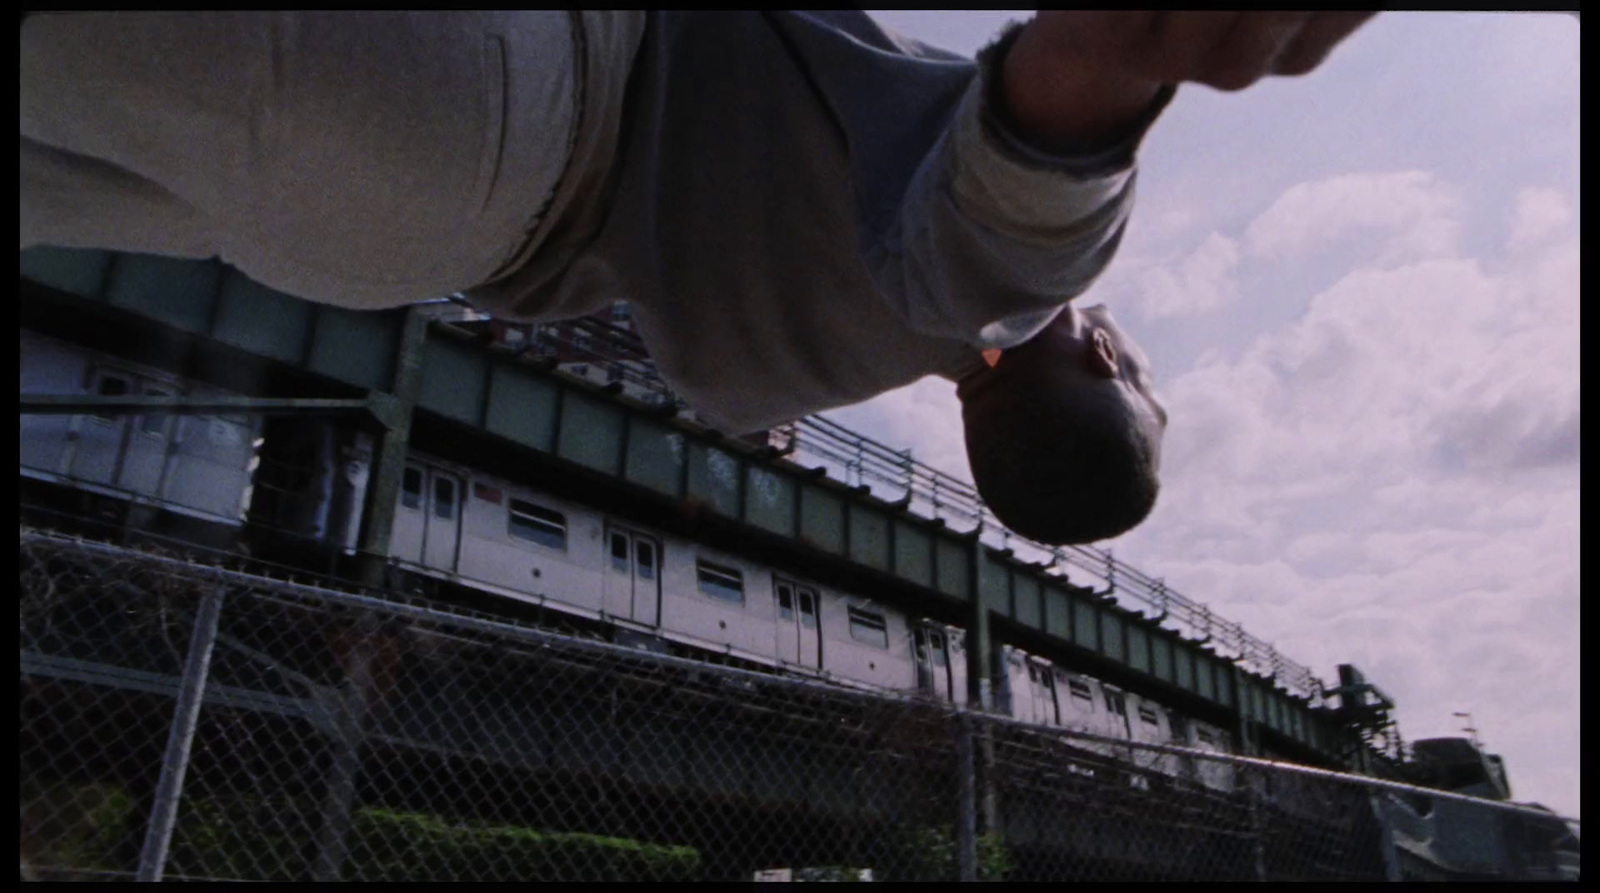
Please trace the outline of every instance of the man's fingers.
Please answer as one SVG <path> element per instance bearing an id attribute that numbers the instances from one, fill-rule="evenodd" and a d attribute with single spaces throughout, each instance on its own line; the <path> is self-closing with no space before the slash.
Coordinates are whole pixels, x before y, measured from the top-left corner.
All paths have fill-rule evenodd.
<path id="1" fill-rule="evenodd" d="M 1112 63 L 1128 73 L 1170 83 L 1198 82 L 1223 90 L 1240 90 L 1271 74 L 1303 74 L 1315 69 L 1335 46 L 1373 16 L 1372 12 L 1253 11 L 1249 12 L 1171 11 L 1152 13 L 1063 13 L 1077 18 L 1075 32 L 1099 47 L 1100 59 L 1119 60 Z"/>
<path id="2" fill-rule="evenodd" d="M 1148 27 L 1131 45 L 1132 57 L 1128 60 L 1138 73 L 1156 80 L 1175 83 L 1195 79 L 1197 73 L 1205 70 L 1217 49 L 1244 14 L 1239 12 L 1175 11 L 1156 14 Z"/>
<path id="3" fill-rule="evenodd" d="M 1282 75 L 1304 75 L 1318 67 L 1333 48 L 1374 16 L 1376 12 L 1327 12 L 1316 14 L 1301 30 L 1298 37 L 1278 58 L 1274 66 L 1274 73 Z"/>
<path id="4" fill-rule="evenodd" d="M 1296 42 L 1301 31 L 1313 17 L 1311 12 L 1252 12 L 1242 16 L 1209 57 L 1203 73 L 1197 80 L 1222 90 L 1241 90 L 1274 71 L 1277 58 Z"/>

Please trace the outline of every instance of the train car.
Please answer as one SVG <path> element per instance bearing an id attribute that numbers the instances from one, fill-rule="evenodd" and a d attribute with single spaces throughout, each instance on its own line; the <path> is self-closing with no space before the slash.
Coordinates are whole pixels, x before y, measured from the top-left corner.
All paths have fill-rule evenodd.
<path id="1" fill-rule="evenodd" d="M 22 415 L 19 421 L 19 469 L 21 478 L 148 509 L 201 522 L 184 527 L 192 536 L 211 527 L 236 531 L 243 523 L 251 501 L 261 419 L 243 414 L 106 413 Z M 98 354 L 24 330 L 21 334 L 20 393 L 69 396 L 190 396 L 199 398 L 223 396 L 228 392 L 190 382 L 165 372 Z"/>
<path id="2" fill-rule="evenodd" d="M 391 542 L 391 558 L 401 568 L 608 623 L 629 630 L 775 667 L 810 672 L 873 688 L 910 692 L 918 687 L 911 623 L 900 613 L 853 594 L 842 593 L 732 554 L 601 514 L 587 506 L 443 460 L 413 453 L 406 464 Z"/>

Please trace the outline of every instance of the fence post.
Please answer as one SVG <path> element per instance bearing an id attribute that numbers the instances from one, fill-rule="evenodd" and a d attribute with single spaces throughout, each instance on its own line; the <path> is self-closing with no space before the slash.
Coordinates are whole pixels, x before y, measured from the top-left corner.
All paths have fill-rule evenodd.
<path id="1" fill-rule="evenodd" d="M 1262 796 L 1256 778 L 1252 778 L 1248 787 L 1249 799 L 1248 803 L 1252 832 L 1254 872 L 1257 881 L 1265 882 L 1268 878 L 1265 861 L 1265 839 L 1266 829 L 1261 813 L 1261 802 Z"/>
<path id="2" fill-rule="evenodd" d="M 155 800 L 137 870 L 136 879 L 143 882 L 157 882 L 161 880 L 175 823 L 176 815 L 209 670 L 209 664 L 216 636 L 224 589 L 219 587 L 202 596 L 197 614 L 175 707 L 173 720 L 164 754 Z"/>
<path id="3" fill-rule="evenodd" d="M 985 548 L 981 542 L 981 525 L 973 537 L 971 557 L 969 564 L 969 586 L 973 599 L 973 610 L 967 635 L 968 710 L 977 711 L 980 716 L 995 711 L 995 650 L 990 627 L 989 609 L 983 602 L 981 563 L 986 560 Z M 984 722 L 982 728 L 974 733 L 978 736 L 976 757 L 978 778 L 981 788 L 978 795 L 982 829 L 986 832 L 996 831 L 998 823 L 998 812 L 993 779 L 995 759 L 992 727 Z"/>
<path id="4" fill-rule="evenodd" d="M 977 805 L 973 732 L 970 720 L 966 715 L 957 715 L 957 733 L 959 793 L 957 831 L 958 879 L 964 882 L 977 880 L 977 860 L 976 843 Z"/>
<path id="5" fill-rule="evenodd" d="M 1381 799 L 1383 795 L 1375 791 L 1369 791 L 1369 801 L 1379 828 L 1380 837 L 1379 846 L 1384 865 L 1385 880 L 1389 882 L 1398 882 L 1402 881 L 1394 835 L 1394 829 Z"/>
<path id="6" fill-rule="evenodd" d="M 312 873 L 313 879 L 319 881 L 337 881 L 348 852 L 348 839 L 355 794 L 355 787 L 360 768 L 360 754 L 368 694 L 371 687 L 371 664 L 377 629 L 377 618 L 369 611 L 362 611 L 355 624 L 353 641 L 348 660 L 344 689 L 338 702 L 338 714 L 335 720 L 334 755 L 330 769 L 330 778 L 323 809 L 324 821 L 319 835 L 318 850 Z"/>

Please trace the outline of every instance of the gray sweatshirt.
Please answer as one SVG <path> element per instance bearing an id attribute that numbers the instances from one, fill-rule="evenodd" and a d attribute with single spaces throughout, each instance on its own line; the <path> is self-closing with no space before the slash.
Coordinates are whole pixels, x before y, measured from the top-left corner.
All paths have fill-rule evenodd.
<path id="1" fill-rule="evenodd" d="M 1067 156 L 1043 156 L 1012 136 L 988 100 L 989 69 L 1003 55 L 993 46 L 975 62 L 887 33 L 862 12 L 655 13 L 634 25 L 584 12 L 586 80 L 573 158 L 538 233 L 496 280 L 465 295 L 497 315 L 535 320 L 581 315 L 625 298 L 662 375 L 709 424 L 735 434 L 866 399 L 933 373 L 953 379 L 976 367 L 979 349 L 1013 347 L 1031 337 L 1102 272 L 1114 252 L 1131 208 L 1136 144 L 1172 93 L 1167 90 L 1135 128 L 1112 143 Z M 602 61 L 632 43 L 638 50 L 626 81 Z"/>

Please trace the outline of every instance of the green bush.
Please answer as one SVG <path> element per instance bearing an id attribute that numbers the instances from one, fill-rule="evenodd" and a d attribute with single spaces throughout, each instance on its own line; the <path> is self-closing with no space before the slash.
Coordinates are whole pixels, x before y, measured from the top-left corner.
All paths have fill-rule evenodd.
<path id="1" fill-rule="evenodd" d="M 350 860 L 344 877 L 361 881 L 554 880 L 595 881 L 654 881 L 693 880 L 699 876 L 699 854 L 694 848 L 645 843 L 633 840 L 579 833 L 539 832 L 524 828 L 475 824 L 453 825 L 432 816 L 369 809 L 356 812 Z"/>
<path id="2" fill-rule="evenodd" d="M 116 855 L 120 844 L 125 846 L 127 835 L 142 832 L 142 823 L 134 814 L 134 799 L 118 785 L 90 784 L 67 787 L 35 787 L 26 777 L 23 781 L 22 830 L 22 862 L 27 871 L 38 869 L 106 871 L 130 871 L 134 866 L 119 864 Z"/>
<path id="3" fill-rule="evenodd" d="M 226 799 L 189 796 L 182 799 L 166 868 L 167 875 L 247 880 L 295 880 L 306 876 L 308 845 L 316 830 L 315 810 L 294 798 L 261 799 L 249 798 Z"/>
<path id="4" fill-rule="evenodd" d="M 921 881 L 956 880 L 959 876 L 959 856 L 956 837 L 952 826 L 903 826 L 889 836 L 887 842 L 888 858 L 881 879 L 897 881 Z M 1012 867 L 1009 852 L 998 832 L 989 832 L 978 836 L 976 843 L 978 880 L 1003 880 Z"/>
<path id="5" fill-rule="evenodd" d="M 549 832 L 480 823 L 453 824 L 433 816 L 364 808 L 354 812 L 347 859 L 340 875 L 347 880 L 404 881 L 506 881 L 569 880 L 666 881 L 698 879 L 701 859 L 696 849 L 589 834 Z M 308 878 L 318 824 L 316 804 L 295 799 L 217 798 L 189 796 L 182 801 L 166 867 L 167 876 L 254 880 L 293 880 Z M 143 816 L 135 815 L 135 801 L 119 786 L 92 784 L 25 792 L 23 807 L 23 871 L 48 871 L 51 877 L 68 878 L 74 872 L 132 871 L 136 866 L 118 863 L 117 852 L 128 852 L 127 835 L 143 833 Z"/>

